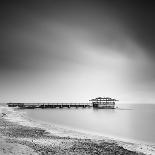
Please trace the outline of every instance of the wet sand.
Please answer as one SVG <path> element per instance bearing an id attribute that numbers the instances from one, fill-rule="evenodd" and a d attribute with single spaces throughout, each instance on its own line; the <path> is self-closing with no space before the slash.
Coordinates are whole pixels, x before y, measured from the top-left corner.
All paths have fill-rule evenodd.
<path id="1" fill-rule="evenodd" d="M 9 119 L 10 111 L 7 115 L 3 116 L 1 109 L 0 114 L 0 155 L 19 155 L 23 154 L 28 155 L 44 154 L 51 155 L 55 154 L 59 155 L 64 154 L 75 155 L 79 154 L 92 155 L 100 155 L 98 154 L 105 155 L 141 155 L 145 153 L 147 154 L 151 154 L 151 150 L 148 150 L 148 148 L 140 148 L 140 145 L 137 145 L 137 148 L 133 148 L 134 144 L 118 141 L 107 139 L 99 139 L 92 136 L 82 134 L 73 131 L 69 131 L 61 129 L 57 127 L 53 127 L 53 129 L 49 131 L 44 128 L 40 128 L 34 125 L 34 126 L 27 123 L 22 123 L 17 119 Z M 5 111 L 9 110 L 6 107 Z"/>

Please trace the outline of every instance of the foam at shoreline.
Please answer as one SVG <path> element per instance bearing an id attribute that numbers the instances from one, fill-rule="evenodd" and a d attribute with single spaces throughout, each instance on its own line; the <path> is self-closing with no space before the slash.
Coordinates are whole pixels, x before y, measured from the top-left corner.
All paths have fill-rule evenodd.
<path id="1" fill-rule="evenodd" d="M 41 128 L 49 132 L 50 132 L 50 134 L 63 137 L 69 137 L 85 139 L 85 138 L 97 140 L 104 140 L 108 142 L 110 142 L 115 141 L 118 145 L 122 146 L 127 149 L 132 151 L 141 152 L 147 154 L 151 154 L 151 155 L 155 154 L 155 146 L 150 144 L 146 144 L 131 140 L 123 139 L 115 137 L 105 136 L 102 135 L 97 133 L 88 132 L 80 130 L 73 129 L 66 127 L 58 125 L 37 121 L 31 119 L 26 115 L 26 111 L 22 110 L 16 110 L 16 108 L 4 107 L 0 107 L 0 113 L 5 112 L 3 113 L 7 113 L 7 117 L 4 117 L 8 120 L 12 122 L 18 123 L 18 124 L 31 127 L 36 127 Z"/>

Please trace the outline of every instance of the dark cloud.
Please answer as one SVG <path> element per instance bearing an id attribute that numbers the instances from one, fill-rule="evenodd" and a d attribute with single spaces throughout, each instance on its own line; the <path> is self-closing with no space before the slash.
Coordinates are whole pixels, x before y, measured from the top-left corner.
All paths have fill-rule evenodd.
<path id="1" fill-rule="evenodd" d="M 112 1 L 107 0 L 105 1 L 94 0 L 88 1 L 89 0 L 82 1 L 66 0 L 68 1 L 56 0 L 50 0 L 44 1 L 40 0 L 24 1 L 19 1 L 17 0 L 13 1 L 5 0 L 7 1 L 2 1 L 0 9 L 1 15 L 1 36 L 0 63 L 0 68 L 8 69 L 11 68 L 32 68 L 34 59 L 35 59 L 37 67 L 37 58 L 39 62 L 40 60 L 46 52 L 43 53 L 44 48 L 42 48 L 36 40 L 43 38 L 43 43 L 48 35 L 48 30 L 45 30 L 40 24 L 45 22 L 50 22 L 52 28 L 54 22 L 59 22 L 70 27 L 84 29 L 88 33 L 92 34 L 94 39 L 91 41 L 97 44 L 106 45 L 111 47 L 115 44 L 114 48 L 118 47 L 125 48 L 124 43 L 125 37 L 122 33 L 123 29 L 127 35 L 131 37 L 136 44 L 138 44 L 147 51 L 146 53 L 149 57 L 154 58 L 154 52 L 155 46 L 154 42 L 155 38 L 155 29 L 154 31 L 155 23 L 155 14 L 154 3 L 150 2 L 138 1 L 122 1 L 124 0 Z M 61 37 L 60 37 L 50 35 L 55 40 L 56 38 L 60 39 L 56 42 L 60 42 L 60 46 L 65 46 L 61 44 Z M 65 56 L 66 53 L 60 50 L 56 50 L 61 52 L 58 54 Z M 131 50 L 128 54 L 135 54 Z M 24 38 L 26 34 L 29 35 L 28 38 Z M 53 54 L 56 52 L 52 52 Z M 22 35 L 19 37 L 17 36 Z"/>
<path id="2" fill-rule="evenodd" d="M 121 0 L 120 4 L 118 0 L 118 3 L 114 3 L 117 4 L 114 6 L 115 8 L 119 13 L 118 15 L 122 18 L 122 21 L 125 25 L 130 31 L 131 33 L 129 34 L 133 37 L 133 41 L 135 38 L 135 42 L 139 44 L 142 47 L 148 52 L 147 54 L 154 57 L 155 55 L 154 48 L 155 50 L 155 43 L 154 45 L 155 37 L 155 28 L 154 30 L 155 24 L 155 3 L 152 1 L 126 1 L 122 2 Z"/>
<path id="3" fill-rule="evenodd" d="M 124 1 L 123 0 L 113 1 L 105 0 L 101 1 L 97 0 L 73 1 L 69 0 L 65 1 L 59 0 L 51 0 L 44 1 L 40 0 L 24 1 L 15 1 L 3 1 L 1 7 L 1 18 L 3 26 L 8 28 L 13 27 L 20 27 L 29 26 L 30 30 L 32 27 L 32 22 L 34 25 L 33 19 L 35 16 L 39 19 L 46 18 L 50 21 L 55 20 L 60 21 L 72 26 L 79 26 L 87 28 L 91 28 L 95 30 L 98 29 L 99 33 L 103 34 L 102 33 L 105 24 L 111 20 L 115 20 L 124 24 L 124 27 L 130 31 L 130 35 L 140 44 L 145 47 L 152 52 L 154 49 L 154 39 L 155 41 L 154 34 L 154 28 L 155 24 L 154 20 L 155 14 L 154 4 L 152 1 L 148 2 L 144 1 L 128 1 L 130 0 Z M 25 20 L 25 17 L 29 18 L 29 20 Z M 27 14 L 31 15 L 33 16 L 27 16 Z"/>

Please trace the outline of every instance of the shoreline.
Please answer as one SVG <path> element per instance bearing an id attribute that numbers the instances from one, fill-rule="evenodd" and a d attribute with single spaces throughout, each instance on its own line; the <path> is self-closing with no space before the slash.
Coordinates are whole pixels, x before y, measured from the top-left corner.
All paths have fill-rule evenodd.
<path id="1" fill-rule="evenodd" d="M 136 144 L 131 142 L 127 142 L 121 141 L 117 139 L 113 139 L 110 137 L 99 136 L 83 133 L 79 131 L 74 131 L 60 127 L 56 125 L 50 125 L 50 129 L 48 129 L 49 124 L 46 123 L 42 124 L 38 124 L 38 122 L 30 121 L 25 119 L 24 112 L 23 115 L 19 112 L 7 107 L 3 107 L 3 111 L 6 110 L 8 116 L 0 117 L 0 135 L 4 141 L 2 143 L 8 143 L 8 145 L 12 144 L 16 145 L 17 144 L 26 147 L 26 150 L 30 150 L 30 152 L 34 152 L 31 154 L 38 154 L 42 152 L 46 152 L 46 154 L 83 154 L 109 154 L 155 154 L 155 148 L 148 145 Z M 2 113 L 2 106 L 1 108 L 0 113 Z M 2 150 L 0 146 L 0 151 Z M 5 130 L 4 128 L 5 125 Z"/>

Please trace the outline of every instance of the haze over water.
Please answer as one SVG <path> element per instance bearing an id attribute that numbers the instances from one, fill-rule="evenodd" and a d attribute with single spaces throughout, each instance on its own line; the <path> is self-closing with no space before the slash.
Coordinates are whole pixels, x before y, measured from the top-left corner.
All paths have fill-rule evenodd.
<path id="1" fill-rule="evenodd" d="M 68 108 L 58 109 L 34 109 L 36 110 L 30 109 L 26 110 L 28 114 L 29 117 L 36 120 L 43 121 L 50 123 L 52 123 L 68 127 L 75 129 L 78 129 L 91 132 L 114 137 L 138 141 L 155 144 L 155 123 L 154 125 L 155 119 L 155 105 L 151 104 L 120 104 L 118 109 L 113 110 L 108 109 L 104 109 L 82 108 L 74 108 L 66 109 Z"/>

